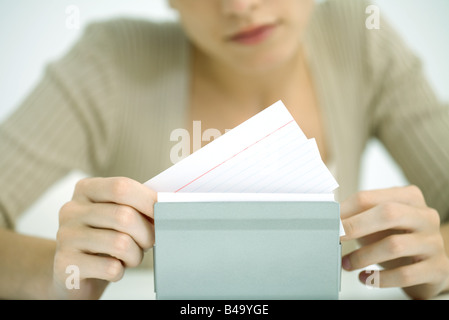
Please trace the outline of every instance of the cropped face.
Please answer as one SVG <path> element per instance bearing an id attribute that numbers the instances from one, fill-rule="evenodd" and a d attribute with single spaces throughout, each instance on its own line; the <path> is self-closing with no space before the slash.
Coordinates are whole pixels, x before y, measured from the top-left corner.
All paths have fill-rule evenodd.
<path id="1" fill-rule="evenodd" d="M 234 68 L 241 72 L 252 73 L 265 71 L 277 66 L 292 57 L 298 50 L 314 5 L 314 0 L 170 0 L 171 6 L 179 12 L 181 22 L 186 33 L 194 45 L 210 59 L 224 63 L 229 67 Z"/>

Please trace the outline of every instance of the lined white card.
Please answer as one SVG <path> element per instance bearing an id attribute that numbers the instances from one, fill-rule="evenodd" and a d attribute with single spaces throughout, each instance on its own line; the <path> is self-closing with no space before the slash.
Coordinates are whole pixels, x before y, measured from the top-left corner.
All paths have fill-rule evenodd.
<path id="1" fill-rule="evenodd" d="M 339 185 L 321 159 L 315 140 L 306 137 L 284 105 L 279 101 L 189 156 L 145 183 L 149 187 L 158 192 L 182 192 L 247 193 L 332 193 Z"/>
<path id="2" fill-rule="evenodd" d="M 295 202 L 328 201 L 334 201 L 334 197 L 333 194 L 308 194 L 286 193 L 281 194 L 267 193 L 269 194 L 261 193 L 187 193 L 159 192 L 157 196 L 157 201 L 160 202 Z"/>

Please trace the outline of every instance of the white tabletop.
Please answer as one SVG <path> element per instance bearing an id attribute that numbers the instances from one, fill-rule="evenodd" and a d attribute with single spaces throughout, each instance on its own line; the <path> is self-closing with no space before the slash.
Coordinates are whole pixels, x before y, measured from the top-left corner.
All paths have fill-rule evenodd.
<path id="1" fill-rule="evenodd" d="M 103 295 L 102 299 L 109 300 L 155 300 L 153 281 L 153 273 L 152 269 L 128 269 L 121 281 L 115 283 L 111 283 Z M 340 300 L 373 300 L 377 299 L 388 300 L 403 300 L 408 298 L 401 289 L 397 288 L 380 289 L 378 288 L 370 288 L 359 282 L 358 277 L 358 272 L 349 272 L 342 270 L 342 286 L 340 296 Z M 435 298 L 449 300 L 449 293 Z"/>

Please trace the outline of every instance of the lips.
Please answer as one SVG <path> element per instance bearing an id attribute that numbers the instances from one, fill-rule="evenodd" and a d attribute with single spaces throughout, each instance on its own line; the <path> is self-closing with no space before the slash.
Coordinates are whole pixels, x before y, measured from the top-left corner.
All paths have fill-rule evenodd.
<path id="1" fill-rule="evenodd" d="M 267 24 L 265 25 L 261 25 L 248 28 L 237 33 L 231 36 L 229 40 L 236 43 L 247 45 L 255 45 L 260 43 L 267 39 L 274 31 L 276 27 L 276 24 Z"/>

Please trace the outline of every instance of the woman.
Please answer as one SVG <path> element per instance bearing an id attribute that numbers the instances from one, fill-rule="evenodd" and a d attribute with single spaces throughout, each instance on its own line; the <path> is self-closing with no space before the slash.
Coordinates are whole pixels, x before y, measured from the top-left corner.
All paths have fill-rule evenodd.
<path id="1" fill-rule="evenodd" d="M 2 151 L 0 179 L 0 210 L 3 228 L 0 232 L 0 292 L 1 297 L 99 298 L 110 281 L 119 281 L 126 267 L 135 267 L 141 263 L 144 251 L 152 247 L 154 241 L 153 212 L 157 194 L 141 184 L 170 165 L 170 133 L 177 128 L 190 129 L 194 120 L 200 120 L 203 128 L 215 128 L 221 132 L 234 127 L 277 100 L 283 101 L 307 136 L 316 138 L 324 162 L 336 169 L 335 175 L 340 184 L 341 212 L 346 234 L 342 241 L 358 239 L 362 247 L 342 257 L 345 270 L 356 270 L 379 262 L 385 266 L 379 277 L 379 287 L 401 287 L 413 298 L 429 298 L 449 289 L 448 226 L 442 223 L 449 213 L 449 198 L 444 193 L 449 185 L 449 148 L 439 142 L 449 140 L 449 116 L 447 108 L 439 104 L 424 78 L 418 60 L 383 20 L 380 30 L 368 30 L 365 26 L 367 2 L 357 0 L 330 1 L 316 6 L 312 0 L 171 0 L 171 5 L 180 13 L 180 24 L 155 24 L 147 21 L 117 20 L 94 24 L 63 59 L 50 65 L 43 80 L 15 114 L 0 129 L 0 147 Z M 84 179 L 77 184 L 72 199 L 60 211 L 60 225 L 56 242 L 23 236 L 10 231 L 18 214 L 52 183 L 75 167 L 99 178 Z M 373 136 L 379 138 L 402 167 L 409 180 L 416 186 L 356 193 L 360 158 L 367 140 Z M 72 265 L 79 267 L 81 281 L 79 290 L 67 290 L 65 270 Z M 362 272 L 360 277 L 363 282 L 368 275 Z"/>

